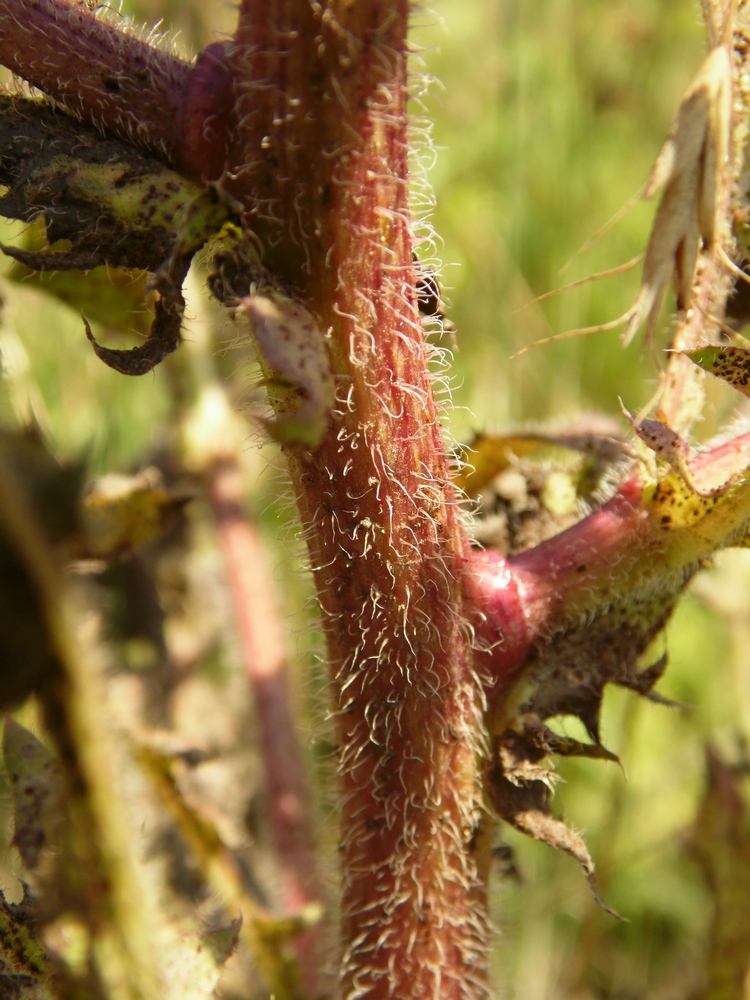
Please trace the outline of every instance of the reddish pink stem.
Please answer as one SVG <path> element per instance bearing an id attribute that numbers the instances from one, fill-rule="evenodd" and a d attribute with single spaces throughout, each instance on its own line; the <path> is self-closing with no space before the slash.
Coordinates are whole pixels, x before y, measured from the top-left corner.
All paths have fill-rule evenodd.
<path id="1" fill-rule="evenodd" d="M 640 505 L 642 488 L 639 480 L 634 477 L 626 480 L 608 503 L 569 529 L 520 555 L 507 560 L 499 553 L 488 551 L 473 554 L 475 606 L 482 618 L 476 629 L 480 647 L 486 649 L 486 659 L 478 661 L 490 699 L 501 698 L 525 664 L 531 646 L 552 629 L 598 607 L 606 606 L 616 593 L 626 589 L 623 580 L 644 557 L 644 550 L 657 548 L 660 540 L 647 524 L 648 514 Z"/>
<path id="2" fill-rule="evenodd" d="M 475 591 L 474 598 L 479 617 L 476 629 L 479 649 L 485 649 L 489 666 L 483 667 L 490 679 L 488 687 L 494 687 L 496 695 L 510 684 L 524 664 L 534 637 L 531 623 L 527 621 L 525 605 L 508 560 L 498 552 L 488 550 L 474 553 L 472 559 Z M 480 666 L 483 658 L 479 655 Z"/>
<path id="3" fill-rule="evenodd" d="M 84 3 L 65 0 L 0 0 L 0 63 L 68 109 L 74 115 L 159 156 L 189 176 L 214 178 L 223 164 L 223 126 L 222 103 L 229 93 L 229 75 L 221 60 L 225 46 L 217 43 L 202 51 L 194 65 L 127 30 L 127 21 L 106 20 Z"/>
<path id="4" fill-rule="evenodd" d="M 307 905 L 322 900 L 316 870 L 316 848 L 304 761 L 292 717 L 287 679 L 287 657 L 278 601 L 259 534 L 242 509 L 242 484 L 239 469 L 234 462 L 227 460 L 215 466 L 209 482 L 209 495 L 214 511 L 240 638 L 244 666 L 254 691 L 271 818 L 281 876 L 283 904 L 288 913 L 298 913 Z M 317 964 L 316 958 L 318 931 L 314 928 L 297 937 L 295 944 L 300 963 L 305 993 L 311 997 L 315 992 Z"/>
<path id="5" fill-rule="evenodd" d="M 710 472 L 711 478 L 718 482 L 723 478 L 728 481 L 740 471 L 750 465 L 750 433 L 745 433 L 722 444 L 709 451 L 699 453 L 690 461 L 691 471 L 695 474 L 706 474 Z"/>
<path id="6" fill-rule="evenodd" d="M 341 996 L 374 1000 L 427 996 L 435 1000 L 476 1000 L 487 996 L 485 871 L 473 854 L 481 813 L 482 696 L 474 658 L 471 553 L 452 485 L 428 365 L 428 354 L 417 312 L 411 222 L 408 209 L 407 0 L 370 0 L 326 5 L 272 0 L 243 6 L 234 50 L 236 121 L 229 158 L 233 168 L 232 192 L 248 209 L 248 223 L 263 240 L 264 259 L 286 286 L 295 289 L 319 321 L 338 392 L 328 428 L 317 450 L 288 447 L 290 471 L 303 522 L 327 640 L 339 757 L 341 865 L 343 870 Z"/>
<path id="7" fill-rule="evenodd" d="M 521 597 L 530 634 L 538 636 L 555 623 L 567 620 L 579 609 L 582 614 L 592 599 L 598 607 L 606 603 L 606 590 L 622 578 L 624 561 L 632 551 L 636 560 L 644 558 L 634 539 L 648 517 L 640 505 L 641 485 L 638 479 L 632 477 L 622 484 L 614 497 L 600 509 L 569 529 L 508 561 Z"/>

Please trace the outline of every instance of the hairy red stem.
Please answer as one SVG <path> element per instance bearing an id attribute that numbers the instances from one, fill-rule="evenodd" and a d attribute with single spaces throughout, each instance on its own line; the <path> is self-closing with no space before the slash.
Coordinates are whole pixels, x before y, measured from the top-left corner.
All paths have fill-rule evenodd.
<path id="1" fill-rule="evenodd" d="M 234 61 L 236 112 L 230 153 L 232 193 L 244 202 L 273 271 L 303 295 L 324 331 L 339 392 L 328 430 L 315 453 L 290 449 L 289 463 L 308 544 L 326 635 L 339 748 L 343 898 L 341 989 L 343 997 L 396 998 L 428 996 L 442 1000 L 486 996 L 486 901 L 471 849 L 480 814 L 480 770 L 483 694 L 474 669 L 473 618 L 466 598 L 472 584 L 470 551 L 453 492 L 428 369 L 428 353 L 417 314 L 408 200 L 406 89 L 406 3 L 377 0 L 316 6 L 273 0 L 242 7 Z"/>
<path id="2" fill-rule="evenodd" d="M 477 629 L 478 643 L 478 668 L 481 672 L 489 698 L 501 697 L 523 667 L 536 634 L 531 620 L 527 620 L 527 611 L 517 580 L 513 573 L 510 561 L 498 552 L 487 550 L 472 553 L 472 563 L 475 576 L 473 597 L 477 610 L 481 616 Z"/>
<path id="3" fill-rule="evenodd" d="M 153 42 L 153 37 L 139 37 L 126 20 L 101 15 L 109 9 L 66 0 L 0 0 L 0 63 L 68 109 L 74 115 L 155 154 L 190 177 L 213 179 L 223 165 L 223 102 L 228 92 L 229 76 L 223 59 L 224 45 L 217 43 L 202 51 L 194 65 Z"/>
<path id="4" fill-rule="evenodd" d="M 750 467 L 750 433 L 745 433 L 716 446 L 710 450 L 698 454 L 690 461 L 691 471 L 696 475 L 706 474 L 709 470 L 712 477 L 717 481 L 723 479 L 728 480 L 742 467 Z"/>
<path id="5" fill-rule="evenodd" d="M 630 478 L 622 484 L 613 498 L 600 509 L 569 529 L 509 560 L 510 570 L 520 593 L 530 634 L 536 637 L 542 635 L 557 623 L 568 621 L 589 611 L 607 604 L 606 592 L 609 587 L 623 589 L 622 581 L 634 564 L 644 559 L 644 554 L 637 542 L 637 537 L 646 526 L 648 515 L 640 506 L 642 488 L 638 478 Z"/>

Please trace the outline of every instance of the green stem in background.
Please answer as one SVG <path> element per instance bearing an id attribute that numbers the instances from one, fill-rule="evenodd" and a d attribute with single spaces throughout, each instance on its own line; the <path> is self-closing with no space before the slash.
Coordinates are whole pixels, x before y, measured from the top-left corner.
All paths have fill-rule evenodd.
<path id="1" fill-rule="evenodd" d="M 132 832 L 123 811 L 112 773 L 114 752 L 100 708 L 105 702 L 97 670 L 90 667 L 93 652 L 76 627 L 73 612 L 50 548 L 31 510 L 30 501 L 2 447 L 0 451 L 0 536 L 16 553 L 34 589 L 42 612 L 46 643 L 54 664 L 54 675 L 48 679 L 42 699 L 46 721 L 64 767 L 73 864 L 63 872 L 66 884 L 60 891 L 76 900 L 78 912 L 88 933 L 89 956 L 106 988 L 128 1000 L 158 1000 L 161 984 L 153 938 L 152 915 L 136 869 L 130 846 Z"/>

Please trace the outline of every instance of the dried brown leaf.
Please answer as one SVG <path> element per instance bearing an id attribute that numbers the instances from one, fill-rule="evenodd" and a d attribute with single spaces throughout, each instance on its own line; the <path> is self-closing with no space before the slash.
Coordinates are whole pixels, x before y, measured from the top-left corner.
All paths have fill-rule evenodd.
<path id="1" fill-rule="evenodd" d="M 551 782 L 554 772 L 532 763 L 543 753 L 533 735 L 529 738 L 508 730 L 497 741 L 495 765 L 491 770 L 487 784 L 488 794 L 493 807 L 500 817 L 521 832 L 573 857 L 584 871 L 596 902 L 607 912 L 619 918 L 618 914 L 603 902 L 596 889 L 595 866 L 583 839 L 563 821 L 551 815 Z M 524 761 L 524 752 L 529 756 Z"/>
<path id="2" fill-rule="evenodd" d="M 662 193 L 648 242 L 641 284 L 623 335 L 623 345 L 629 344 L 644 323 L 646 339 L 652 335 L 670 279 L 674 284 L 679 310 L 688 308 L 700 243 L 710 247 L 716 239 L 722 179 L 728 152 L 731 123 L 732 83 L 730 56 L 726 47 L 718 46 L 711 51 L 686 92 L 668 136 L 659 154 L 644 191 L 646 199 Z"/>

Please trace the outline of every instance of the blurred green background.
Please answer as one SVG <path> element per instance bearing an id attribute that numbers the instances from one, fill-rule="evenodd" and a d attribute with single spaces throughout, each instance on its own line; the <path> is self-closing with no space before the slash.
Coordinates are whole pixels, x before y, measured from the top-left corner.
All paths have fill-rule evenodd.
<path id="1" fill-rule="evenodd" d="M 692 0 L 538 0 L 436 0 L 431 13 L 416 11 L 414 39 L 425 75 L 437 79 L 414 112 L 433 121 L 434 166 L 428 173 L 436 204 L 431 217 L 455 339 L 453 435 L 464 441 L 476 430 L 497 431 L 521 425 L 560 428 L 591 410 L 619 418 L 618 395 L 632 412 L 649 399 L 657 384 L 657 360 L 636 343 L 623 353 L 616 332 L 568 340 L 509 357 L 534 340 L 619 317 L 634 299 L 640 270 L 583 286 L 544 303 L 528 304 L 550 289 L 627 261 L 644 248 L 654 206 L 639 203 L 571 264 L 576 253 L 643 185 L 681 97 L 706 52 L 700 9 Z M 504 830 L 501 836 L 517 849 L 520 880 L 497 877 L 493 890 L 499 996 L 541 1000 L 703 997 L 715 897 L 685 848 L 707 783 L 703 749 L 709 741 L 730 761 L 737 761 L 750 732 L 750 557 L 733 552 L 704 573 L 684 600 L 665 640 L 671 664 L 659 691 L 688 707 L 673 710 L 639 701 L 623 691 L 607 692 L 601 729 L 607 746 L 621 756 L 627 776 L 613 764 L 563 762 L 556 802 L 573 827 L 584 830 L 598 868 L 601 894 L 631 923 L 618 923 L 597 908 L 574 861 Z M 3 281 L 1 421 L 37 420 L 61 456 L 87 455 L 93 472 L 132 470 L 170 446 L 178 421 L 209 367 L 238 404 L 247 393 L 247 361 L 232 345 L 234 334 L 212 306 L 192 294 L 181 356 L 141 379 L 129 379 L 104 367 L 92 353 L 76 311 L 58 304 L 29 284 Z M 313 620 L 301 608 L 308 591 L 293 572 L 296 556 L 279 541 L 291 519 L 276 500 L 279 489 L 272 449 L 259 450 L 249 427 L 246 451 L 254 505 L 276 557 L 294 627 L 313 632 Z M 127 3 L 132 16 L 179 32 L 179 44 L 190 53 L 233 25 L 231 8 L 188 0 Z M 728 389 L 712 389 L 702 434 L 710 435 L 738 404 Z M 298 642 L 297 668 L 303 678 L 310 673 L 309 640 Z M 433 154 L 417 136 L 419 161 L 430 164 Z M 303 679 L 304 703 L 320 700 Z M 560 720 L 559 730 L 580 736 L 570 720 Z M 11 225 L 2 240 L 20 232 Z"/>
<path id="2" fill-rule="evenodd" d="M 631 411 L 646 403 L 657 386 L 657 360 L 637 342 L 622 352 L 617 331 L 563 341 L 509 357 L 535 340 L 623 315 L 635 296 L 641 265 L 623 276 L 585 285 L 540 304 L 527 304 L 550 289 L 628 261 L 645 248 L 654 205 L 639 202 L 579 256 L 575 255 L 644 184 L 686 87 L 703 60 L 707 45 L 699 3 L 543 0 L 539 3 L 442 1 L 417 35 L 428 72 L 438 80 L 427 103 L 438 158 L 430 176 L 437 202 L 432 221 L 441 241 L 442 273 L 457 330 L 455 402 L 464 407 L 453 422 L 459 436 L 529 424 L 561 428 L 588 410 L 619 417 L 618 395 Z M 521 881 L 499 880 L 495 902 L 499 995 L 527 1000 L 718 996 L 705 990 L 715 898 L 685 849 L 706 783 L 704 745 L 710 741 L 732 761 L 742 756 L 750 730 L 750 558 L 736 551 L 719 558 L 686 595 L 665 639 L 671 663 L 659 691 L 688 706 L 678 711 L 638 701 L 626 692 L 610 689 L 604 699 L 604 743 L 622 757 L 626 775 L 611 764 L 563 762 L 556 804 L 574 828 L 586 831 L 605 899 L 632 922 L 619 924 L 597 909 L 573 861 L 505 830 L 503 837 L 517 849 Z M 731 417 L 738 402 L 712 385 L 702 435 L 708 436 Z M 582 737 L 570 720 L 556 720 L 560 731 Z M 720 994 L 728 999 L 750 995 L 748 985 Z M 750 897 L 744 909 L 750 927 Z"/>

